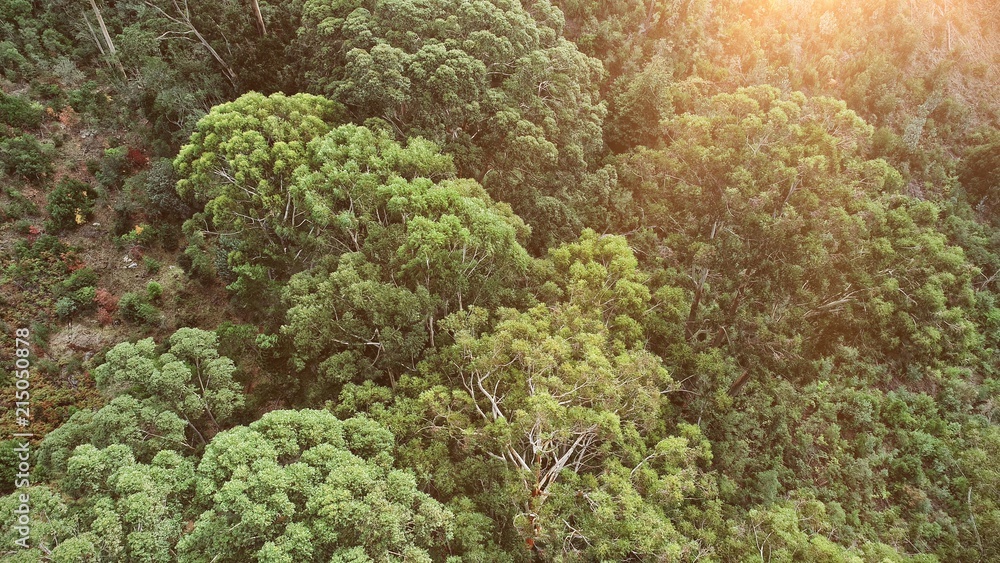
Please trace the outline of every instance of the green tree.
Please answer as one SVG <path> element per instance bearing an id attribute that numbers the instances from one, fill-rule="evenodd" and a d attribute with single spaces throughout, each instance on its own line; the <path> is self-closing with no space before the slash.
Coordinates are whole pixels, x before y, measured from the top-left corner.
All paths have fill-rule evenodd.
<path id="1" fill-rule="evenodd" d="M 530 225 L 546 225 L 544 233 L 539 231 L 535 246 L 572 237 L 592 211 L 593 193 L 588 193 L 587 172 L 602 148 L 600 129 L 605 111 L 597 89 L 602 70 L 599 62 L 580 53 L 573 44 L 561 37 L 563 15 L 547 2 L 533 2 L 529 8 L 508 0 L 483 0 L 459 5 L 442 0 L 421 3 L 363 0 L 340 2 L 309 0 L 304 4 L 299 49 L 313 54 L 302 62 L 308 88 L 344 102 L 359 121 L 374 116 L 390 122 L 398 138 L 423 136 L 454 155 L 459 175 L 481 181 L 494 198 L 509 202 Z"/>
<path id="2" fill-rule="evenodd" d="M 405 370 L 414 370 L 426 346 L 435 347 L 436 322 L 453 312 L 475 305 L 488 306 L 514 299 L 518 279 L 526 270 L 528 258 L 521 244 L 529 231 L 505 204 L 494 203 L 480 186 L 471 180 L 443 180 L 436 182 L 421 175 L 433 175 L 447 163 L 426 144 L 415 141 L 402 148 L 386 135 L 354 126 L 342 126 L 325 137 L 319 150 L 323 163 L 318 170 L 302 177 L 298 184 L 305 193 L 327 194 L 325 199 L 313 198 L 329 217 L 328 227 L 315 238 L 330 248 L 330 254 L 342 253 L 339 259 L 330 258 L 291 279 L 284 295 L 288 310 L 283 332 L 293 338 L 297 365 L 317 371 L 326 383 L 315 390 L 329 393 L 331 384 L 359 377 L 396 377 Z"/>
<path id="3" fill-rule="evenodd" d="M 959 170 L 959 178 L 966 191 L 970 204 L 988 209 L 997 208 L 997 201 L 1000 197 L 1000 139 L 971 148 L 964 157 Z"/>
<path id="4" fill-rule="evenodd" d="M 872 352 L 904 367 L 915 355 L 930 362 L 946 339 L 954 354 L 965 358 L 976 346 L 975 328 L 959 309 L 971 300 L 970 272 L 959 248 L 950 247 L 937 230 L 937 207 L 898 194 L 902 178 L 883 161 L 864 159 L 872 130 L 839 101 L 782 94 L 770 87 L 759 87 L 711 97 L 696 113 L 685 113 L 664 122 L 664 136 L 676 141 L 660 149 L 640 148 L 624 159 L 621 174 L 659 242 L 654 247 L 673 284 L 691 290 L 692 300 L 685 324 L 687 341 L 697 350 L 725 346 L 745 369 L 764 370 L 787 377 L 812 371 L 807 362 L 829 352 L 836 343 L 866 347 L 878 338 Z M 893 266 L 903 260 L 913 260 L 905 271 Z"/>
<path id="5" fill-rule="evenodd" d="M 159 452 L 169 450 L 188 452 L 194 450 L 187 440 L 185 432 L 188 424 L 173 412 L 160 410 L 157 406 L 141 401 L 130 395 L 121 395 L 113 399 L 98 411 L 82 410 L 75 413 L 58 428 L 51 432 L 39 446 L 36 461 L 39 476 L 53 479 L 65 473 L 67 462 L 77 447 L 86 444 L 102 449 L 114 445 L 127 445 L 137 460 L 148 463 Z"/>
<path id="6" fill-rule="evenodd" d="M 696 427 L 685 427 L 685 439 L 670 437 L 668 392 L 676 387 L 659 359 L 646 350 L 643 323 L 651 298 L 636 259 L 622 237 L 601 237 L 587 230 L 578 242 L 554 249 L 540 268 L 548 282 L 540 291 L 551 302 L 522 311 L 499 308 L 495 324 L 487 325 L 487 311 L 477 308 L 453 315 L 441 324 L 453 334 L 454 343 L 423 364 L 426 382 L 416 401 L 416 413 L 432 431 L 423 440 L 453 440 L 452 449 L 492 459 L 506 468 L 502 501 L 515 511 L 514 521 L 523 541 L 551 557 L 573 556 L 619 558 L 698 550 L 697 543 L 677 531 L 670 518 L 683 519 L 668 507 L 678 507 L 683 491 L 703 499 L 711 496 L 712 484 L 703 477 L 701 464 L 712 456 Z M 661 528 L 661 535 L 640 538 L 646 525 Z M 612 499 L 631 498 L 631 505 L 618 507 Z M 409 401 L 397 399 L 397 409 L 406 413 Z M 623 520 L 620 524 L 607 521 L 612 513 Z"/>
<path id="7" fill-rule="evenodd" d="M 244 402 L 242 390 L 232 377 L 236 367 L 229 358 L 219 356 L 217 350 L 217 337 L 215 333 L 193 328 L 180 328 L 170 337 L 168 352 L 156 354 L 154 341 L 149 338 L 133 343 L 121 343 L 107 353 L 105 362 L 94 370 L 95 380 L 103 391 L 116 395 L 129 395 L 158 412 L 174 414 L 187 424 L 187 429 L 203 444 L 207 443 L 213 434 L 222 429 Z"/>
<path id="8" fill-rule="evenodd" d="M 327 411 L 273 411 L 247 427 L 234 428 L 216 436 L 206 450 L 196 472 L 197 493 L 194 505 L 201 511 L 190 534 L 185 535 L 177 546 L 179 561 L 338 561 L 342 560 L 431 561 L 431 554 L 449 538 L 451 514 L 427 495 L 417 490 L 412 474 L 392 468 L 393 435 L 374 421 L 356 417 L 342 422 Z"/>

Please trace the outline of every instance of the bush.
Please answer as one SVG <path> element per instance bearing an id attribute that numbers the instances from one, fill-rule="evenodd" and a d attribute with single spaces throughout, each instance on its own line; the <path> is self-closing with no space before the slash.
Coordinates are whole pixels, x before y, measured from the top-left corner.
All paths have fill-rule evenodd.
<path id="1" fill-rule="evenodd" d="M 151 165 L 146 175 L 144 186 L 149 204 L 148 211 L 151 217 L 159 218 L 169 221 L 179 221 L 191 216 L 191 209 L 178 195 L 176 191 L 177 178 L 170 159 L 157 159 Z"/>
<path id="2" fill-rule="evenodd" d="M 70 296 L 81 310 L 89 310 L 95 305 L 96 289 L 92 286 L 87 286 L 74 291 Z"/>
<path id="3" fill-rule="evenodd" d="M 162 286 L 158 283 L 154 281 L 150 281 L 147 285 L 146 292 L 147 290 L 147 299 L 152 302 L 157 302 L 162 295 L 163 291 Z"/>
<path id="4" fill-rule="evenodd" d="M 129 147 L 126 156 L 126 161 L 133 171 L 142 168 L 148 165 L 150 160 L 149 157 L 144 150 L 134 147 Z"/>
<path id="5" fill-rule="evenodd" d="M 196 279 L 204 283 L 208 283 L 215 278 L 216 274 L 212 259 L 205 251 L 194 245 L 189 245 L 178 258 L 178 263 L 191 279 Z"/>
<path id="6" fill-rule="evenodd" d="M 101 186 L 111 189 L 117 189 L 121 188 L 128 169 L 127 152 L 125 147 L 116 147 L 105 150 L 104 158 L 101 160 L 100 167 L 96 174 L 97 180 Z"/>
<path id="7" fill-rule="evenodd" d="M 43 180 L 53 172 L 52 162 L 55 149 L 50 143 L 41 143 L 34 135 L 26 134 L 18 137 L 11 138 L 0 141 L 0 161 L 2 161 L 6 173 L 19 175 L 29 180 Z"/>
<path id="8" fill-rule="evenodd" d="M 959 179 L 966 192 L 969 203 L 974 206 L 983 204 L 987 207 L 997 206 L 1000 195 L 1000 136 L 991 142 L 976 146 L 968 150 L 959 168 Z"/>
<path id="9" fill-rule="evenodd" d="M 33 98 L 37 99 L 41 99 L 45 101 L 56 109 L 60 109 L 60 105 L 57 100 L 63 96 L 63 92 L 58 83 L 44 82 L 37 80 L 31 82 L 30 92 Z"/>
<path id="10" fill-rule="evenodd" d="M 10 186 L 6 186 L 4 191 L 11 201 L 3 210 L 4 219 L 20 219 L 26 216 L 38 214 L 38 208 L 32 201 L 27 198 L 19 191 Z"/>
<path id="11" fill-rule="evenodd" d="M 67 98 L 68 103 L 77 113 L 84 114 L 84 113 L 95 114 L 99 113 L 107 99 L 98 90 L 98 84 L 93 81 L 87 81 L 80 87 L 69 92 Z"/>
<path id="12" fill-rule="evenodd" d="M 72 292 L 87 287 L 95 286 L 98 281 L 98 275 L 90 267 L 85 267 L 75 271 L 65 280 L 61 283 L 64 292 Z"/>
<path id="13" fill-rule="evenodd" d="M 118 298 L 116 297 L 107 290 L 103 288 L 98 288 L 95 293 L 94 301 L 98 307 L 97 316 L 98 322 L 103 326 L 107 326 L 113 322 L 113 315 L 118 309 Z"/>
<path id="14" fill-rule="evenodd" d="M 148 302 L 146 296 L 136 293 L 128 292 L 123 295 L 118 303 L 121 316 L 126 320 L 133 323 L 143 323 L 151 325 L 155 325 L 159 323 L 160 319 L 160 314 L 159 310 Z"/>
<path id="15" fill-rule="evenodd" d="M 103 288 L 98 288 L 95 293 L 95 301 L 99 308 L 107 311 L 112 314 L 118 310 L 118 298 L 112 294 L 107 290 Z"/>
<path id="16" fill-rule="evenodd" d="M 133 198 L 134 190 L 129 189 L 132 182 L 138 177 L 134 177 L 127 180 L 122 194 L 115 203 L 113 209 L 115 213 L 113 222 L 111 228 L 111 233 L 118 238 L 129 234 L 133 229 L 142 210 L 142 204 Z"/>
<path id="17" fill-rule="evenodd" d="M 15 96 L 0 92 L 0 122 L 18 129 L 35 129 L 40 126 L 44 115 L 44 109 L 40 104 Z"/>
<path id="18" fill-rule="evenodd" d="M 75 302 L 69 297 L 63 297 L 56 301 L 55 310 L 56 308 L 56 313 L 60 319 L 67 319 L 75 313 L 77 309 Z"/>
<path id="19" fill-rule="evenodd" d="M 65 176 L 49 195 L 46 209 L 50 217 L 46 225 L 47 231 L 58 232 L 71 228 L 84 223 L 90 218 L 97 195 L 92 187 L 85 183 Z"/>
<path id="20" fill-rule="evenodd" d="M 56 237 L 48 234 L 42 234 L 32 244 L 25 241 L 19 241 L 15 246 L 15 255 L 18 260 L 39 258 L 44 256 L 51 257 L 56 257 L 67 252 L 71 249 Z"/>
<path id="21" fill-rule="evenodd" d="M 85 78 L 85 74 L 79 69 L 72 59 L 65 57 L 60 57 L 53 65 L 52 71 L 62 84 L 73 85 L 80 83 Z"/>
<path id="22" fill-rule="evenodd" d="M 161 263 L 155 259 L 147 256 L 143 258 L 143 262 L 146 269 L 149 274 L 154 274 L 158 273 L 161 267 Z"/>
<path id="23" fill-rule="evenodd" d="M 9 41 L 2 41 L 0 44 L 0 73 L 9 80 L 14 81 L 20 80 L 25 72 L 29 73 L 33 70 L 31 65 L 28 61 L 18 50 L 15 44 Z"/>
<path id="24" fill-rule="evenodd" d="M 78 312 L 86 311 L 92 308 L 95 302 L 96 291 L 94 287 L 83 287 L 57 300 L 56 305 L 56 313 L 62 319 L 68 318 Z"/>

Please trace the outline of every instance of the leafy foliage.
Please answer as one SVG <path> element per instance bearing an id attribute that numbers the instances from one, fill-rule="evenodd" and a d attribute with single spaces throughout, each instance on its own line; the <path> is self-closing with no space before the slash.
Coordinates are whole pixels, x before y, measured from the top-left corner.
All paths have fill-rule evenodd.
<path id="1" fill-rule="evenodd" d="M 33 103 L 18 96 L 12 96 L 0 91 L 0 122 L 15 128 L 26 129 L 34 129 L 40 126 L 44 114 L 44 110 L 40 104 Z"/>
<path id="2" fill-rule="evenodd" d="M 9 514 L 31 495 L 31 548 L 4 551 L 5 561 L 991 561 L 1000 554 L 997 408 L 1000 340 L 1000 235 L 997 230 L 999 10 L 992 0 L 936 1 L 514 0 L 263 0 L 91 2 L 0 0 L 0 217 L 9 252 L 0 254 L 0 341 L 29 326 L 30 390 L 34 486 L 0 499 Z M 0 443 L 7 478 L 20 443 Z M 124 247 L 143 268 L 117 263 Z M 13 542 L 19 531 L 6 527 L 0 541 Z"/>
<path id="3" fill-rule="evenodd" d="M 54 148 L 51 144 L 41 142 L 34 136 L 30 134 L 25 134 L 20 136 L 0 140 L 0 158 L 3 162 L 4 170 L 7 174 L 16 174 L 28 180 L 37 181 L 44 180 L 53 173 L 52 163 Z"/>
<path id="4" fill-rule="evenodd" d="M 300 48 L 315 55 L 304 65 L 306 81 L 312 90 L 343 101 L 359 121 L 374 116 L 388 121 L 399 136 L 421 136 L 438 144 L 455 159 L 459 174 L 480 180 L 494 198 L 508 202 L 529 225 L 547 225 L 544 236 L 539 232 L 536 239 L 540 244 L 572 237 L 587 214 L 583 185 L 601 147 L 600 128 L 605 111 L 596 88 L 602 71 L 598 62 L 583 55 L 562 36 L 562 14 L 547 2 L 533 2 L 529 7 L 505 0 L 474 2 L 460 5 L 440 0 L 421 3 L 397 2 L 308 0 L 304 5 Z"/>
<path id="5" fill-rule="evenodd" d="M 94 203 L 97 199 L 97 193 L 93 186 L 81 181 L 68 177 L 64 177 L 48 196 L 46 208 L 49 218 L 45 228 L 53 233 L 71 229 L 84 223 L 90 219 L 93 211 Z"/>

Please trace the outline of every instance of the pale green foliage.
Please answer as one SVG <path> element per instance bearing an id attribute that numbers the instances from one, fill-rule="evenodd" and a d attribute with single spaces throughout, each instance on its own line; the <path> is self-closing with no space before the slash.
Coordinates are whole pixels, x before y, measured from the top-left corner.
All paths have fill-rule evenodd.
<path id="1" fill-rule="evenodd" d="M 0 532 L 0 538 L 4 543 L 4 561 L 11 561 L 19 563 L 38 562 L 43 554 L 36 547 L 43 544 L 49 550 L 81 533 L 79 519 L 70 515 L 69 503 L 56 489 L 46 485 L 36 485 L 25 489 L 20 489 L 10 494 L 0 498 L 0 508 L 6 516 L 5 525 Z M 28 543 L 33 549 L 25 550 L 15 545 L 14 541 L 22 536 L 12 527 L 17 517 L 14 511 L 22 508 L 19 497 L 22 493 L 28 495 L 30 515 Z M 62 550 L 63 554 L 76 551 L 72 544 Z M 80 560 L 70 559 L 64 555 L 62 559 L 55 559 L 67 563 Z M 41 514 L 45 514 L 45 518 L 37 518 Z"/>
<path id="2" fill-rule="evenodd" d="M 90 444 L 98 448 L 103 448 L 116 444 L 128 445 L 138 460 L 149 461 L 162 450 L 181 450 L 189 448 L 185 435 L 188 424 L 173 412 L 160 410 L 158 406 L 147 401 L 141 401 L 130 395 L 122 395 L 115 398 L 97 412 L 82 410 L 76 413 L 60 427 L 47 435 L 38 450 L 37 465 L 39 473 L 54 476 L 65 471 L 66 462 L 77 445 Z"/>
<path id="3" fill-rule="evenodd" d="M 715 546 L 696 539 L 697 533 L 686 520 L 685 509 L 697 508 L 705 520 L 719 516 L 706 500 L 714 496 L 714 480 L 699 467 L 712 459 L 710 444 L 695 426 L 681 424 L 679 435 L 663 439 L 647 450 L 637 450 L 619 459 L 608 459 L 598 473 L 564 473 L 565 481 L 555 484 L 550 498 L 541 509 L 537 520 L 541 527 L 541 537 L 552 553 L 551 558 L 598 557 L 604 560 L 619 560 L 653 558 L 684 560 L 711 553 Z"/>
<path id="4" fill-rule="evenodd" d="M 506 205 L 493 202 L 479 185 L 471 180 L 431 179 L 450 173 L 450 163 L 425 142 L 416 139 L 403 148 L 384 133 L 354 126 L 341 126 L 316 143 L 321 166 L 316 171 L 300 176 L 296 185 L 326 217 L 325 228 L 316 231 L 315 240 L 341 256 L 336 260 L 330 258 L 291 279 L 284 293 L 288 311 L 283 332 L 293 338 L 299 368 L 311 365 L 323 382 L 316 391 L 358 377 L 394 377 L 406 369 L 414 369 L 426 345 L 434 343 L 435 322 L 453 312 L 474 304 L 491 305 L 510 298 L 512 287 L 527 268 L 528 257 L 521 244 L 528 230 Z"/>
<path id="5" fill-rule="evenodd" d="M 358 418 L 341 421 L 327 411 L 272 411 L 248 427 L 240 427 L 219 434 L 208 447 L 197 469 L 196 505 L 204 508 L 192 531 L 178 543 L 179 561 L 302 561 L 361 560 L 399 561 L 430 560 L 428 550 L 448 539 L 451 513 L 424 493 L 417 491 L 413 475 L 392 468 L 393 435 L 375 422 Z"/>
<path id="6" fill-rule="evenodd" d="M 282 187 L 296 167 L 309 161 L 307 147 L 309 141 L 324 134 L 341 119 L 342 110 L 338 104 L 322 97 L 305 94 L 264 96 L 256 93 L 248 93 L 234 101 L 216 106 L 198 122 L 197 129 L 175 159 L 174 164 L 181 178 L 177 183 L 180 196 L 204 203 L 217 197 L 246 201 L 255 206 L 264 206 L 276 197 L 280 203 L 284 200 Z"/>
<path id="7" fill-rule="evenodd" d="M 30 550 L 17 550 L 25 557 L 24 561 L 56 561 L 70 563 L 85 561 L 136 561 L 167 562 L 176 560 L 173 548 L 182 530 L 184 512 L 193 483 L 194 464 L 174 452 L 167 450 L 156 455 L 149 464 L 137 463 L 126 445 L 114 445 L 101 449 L 87 444 L 78 447 L 69 460 L 67 472 L 60 484 L 60 493 L 41 486 L 27 489 L 32 513 Z M 0 500 L 0 506 L 15 508 L 17 493 Z"/>
<path id="8" fill-rule="evenodd" d="M 113 394 L 126 393 L 161 412 L 173 413 L 185 422 L 203 443 L 225 423 L 244 402 L 242 391 L 238 383 L 233 380 L 235 366 L 229 358 L 219 356 L 217 350 L 217 337 L 214 333 L 198 329 L 180 328 L 170 338 L 168 352 L 159 355 L 155 354 L 155 344 L 149 338 L 133 343 L 119 344 L 107 353 L 106 362 L 94 370 L 95 380 L 102 389 Z"/>
<path id="9" fill-rule="evenodd" d="M 540 269 L 549 281 L 543 289 L 554 301 L 523 311 L 498 309 L 496 323 L 487 329 L 487 311 L 476 308 L 443 321 L 456 342 L 424 365 L 429 381 L 438 378 L 431 370 L 442 372 L 444 384 L 423 392 L 417 401 L 425 412 L 433 413 L 431 426 L 457 426 L 452 431 L 513 471 L 509 502 L 524 503 L 515 522 L 524 538 L 552 543 L 551 549 L 615 559 L 631 552 L 609 539 L 618 534 L 639 538 L 639 525 L 630 531 L 611 530 L 600 524 L 616 504 L 609 499 L 632 495 L 637 504 L 629 514 L 651 526 L 666 526 L 662 535 L 650 538 L 645 548 L 635 546 L 635 553 L 651 554 L 680 549 L 687 540 L 671 530 L 664 507 L 703 486 L 712 489 L 708 481 L 698 483 L 698 460 L 712 458 L 706 442 L 702 442 L 695 427 L 686 428 L 695 443 L 665 437 L 666 395 L 675 385 L 659 359 L 644 349 L 643 321 L 651 296 L 631 251 L 622 237 L 601 237 L 589 230 L 577 242 L 554 249 Z M 661 498 L 647 498 L 632 487 L 660 489 Z M 598 500 L 576 503 L 582 487 L 591 491 Z M 580 511 L 575 524 L 564 524 L 568 512 Z M 662 435 L 664 440 L 650 448 L 646 441 Z M 623 462 L 634 466 L 622 481 Z"/>
<path id="10" fill-rule="evenodd" d="M 183 524 L 182 515 L 188 498 L 186 493 L 193 485 L 193 463 L 174 452 L 166 451 L 156 455 L 149 465 L 136 462 L 127 446 L 115 445 L 100 450 L 90 445 L 79 446 L 69 461 L 66 476 L 62 483 L 63 490 L 88 505 L 93 519 L 89 523 L 90 533 L 86 535 L 104 558 L 132 560 L 139 558 L 165 562 L 174 560 L 173 547 L 181 533 Z"/>
<path id="11" fill-rule="evenodd" d="M 602 147 L 601 126 L 605 111 L 596 89 L 602 72 L 599 62 L 580 53 L 573 44 L 561 37 L 562 14 L 546 1 L 526 5 L 508 0 L 480 0 L 458 4 L 445 0 L 423 2 L 356 0 L 344 2 L 313 0 L 305 2 L 300 47 L 313 55 L 305 64 L 307 82 L 313 90 L 343 101 L 359 119 L 378 117 L 389 121 L 400 138 L 418 135 L 432 140 L 455 156 L 460 174 L 479 179 L 495 198 L 509 202 L 530 225 L 546 226 L 544 239 L 572 236 L 592 202 L 582 190 L 588 168 Z"/>
<path id="12" fill-rule="evenodd" d="M 272 276 L 286 277 L 301 267 L 299 252 L 306 249 L 315 238 L 309 228 L 318 219 L 308 210 L 299 209 L 314 197 L 293 190 L 294 175 L 299 168 L 308 169 L 316 163 L 310 141 L 323 135 L 343 119 L 341 105 L 324 98 L 305 94 L 265 96 L 250 92 L 231 102 L 214 107 L 210 113 L 198 121 L 197 129 L 173 161 L 179 178 L 176 189 L 183 198 L 206 206 L 207 217 L 196 217 L 188 222 L 190 252 L 196 260 L 202 231 L 209 231 L 207 220 L 236 241 L 229 267 L 238 272 L 246 293 L 266 293 Z M 267 295 L 261 295 L 263 303 L 267 305 Z M 196 263 L 200 270 L 206 269 L 202 263 Z"/>

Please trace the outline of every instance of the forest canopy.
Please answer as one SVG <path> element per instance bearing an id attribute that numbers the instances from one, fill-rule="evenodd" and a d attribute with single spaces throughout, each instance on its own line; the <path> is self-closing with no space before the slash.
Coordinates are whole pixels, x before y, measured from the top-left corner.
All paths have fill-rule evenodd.
<path id="1" fill-rule="evenodd" d="M 1000 391 L 1000 10 L 991 0 L 468 0 L 219 0 L 93 0 L 83 3 L 0 0 L 0 346 L 5 367 L 0 393 L 14 406 L 0 420 L 0 446 L 0 559 L 15 562 L 709 561 L 982 562 L 1000 559 L 1000 431 L 995 420 Z"/>

